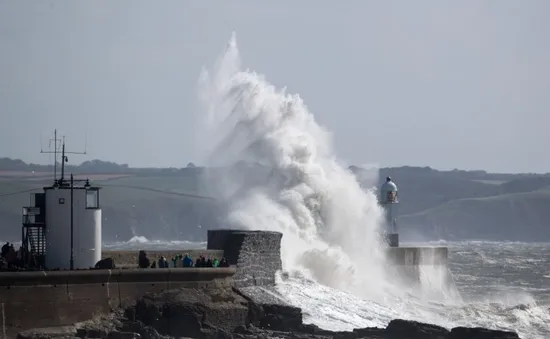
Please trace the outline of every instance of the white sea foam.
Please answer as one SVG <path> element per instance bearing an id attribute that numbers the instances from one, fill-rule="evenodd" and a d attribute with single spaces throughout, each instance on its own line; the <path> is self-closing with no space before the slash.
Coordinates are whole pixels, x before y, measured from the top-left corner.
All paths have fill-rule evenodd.
<path id="1" fill-rule="evenodd" d="M 172 241 L 158 240 L 150 240 L 143 236 L 137 236 L 137 235 L 126 241 L 104 242 L 101 247 L 105 250 L 140 250 L 144 249 L 149 250 L 170 250 L 193 249 L 206 248 L 206 242 L 196 242 L 181 240 Z"/>
<path id="2" fill-rule="evenodd" d="M 459 243 L 447 243 L 451 251 L 450 264 L 465 300 L 440 298 L 440 293 L 422 300 L 413 292 L 400 298 L 396 298 L 390 294 L 375 300 L 320 284 L 310 277 L 297 271 L 284 277 L 277 276 L 277 291 L 290 303 L 303 309 L 306 322 L 315 324 L 323 328 L 335 330 L 349 330 L 353 328 L 371 326 L 386 326 L 391 319 L 402 318 L 423 321 L 448 327 L 463 326 L 477 326 L 516 331 L 524 338 L 541 339 L 550 337 L 550 329 L 547 324 L 547 320 L 550 316 L 550 285 L 545 277 L 550 260 L 550 244 L 533 245 L 487 242 L 480 244 L 463 242 Z M 111 249 L 179 250 L 206 247 L 204 242 L 150 240 L 137 236 L 128 241 L 102 244 L 104 249 Z M 491 278 L 508 259 L 497 248 L 505 247 L 525 262 L 530 264 L 530 275 L 524 274 L 524 269 L 515 265 L 510 266 L 506 274 L 507 280 L 499 284 Z M 476 255 L 481 247 L 496 266 L 488 267 L 484 259 Z M 424 274 L 429 279 L 436 279 L 439 275 L 429 271 Z M 470 274 L 472 270 L 478 272 L 475 276 Z M 431 285 L 436 289 L 437 283 Z"/>
<path id="3" fill-rule="evenodd" d="M 275 230 L 284 232 L 282 248 L 284 269 L 304 271 L 319 282 L 326 285 L 374 297 L 386 288 L 384 262 L 378 234 L 382 212 L 373 193 L 363 190 L 353 174 L 339 162 L 333 151 L 330 132 L 318 125 L 300 97 L 276 88 L 255 72 L 241 70 L 238 50 L 234 35 L 211 72 L 204 71 L 201 77 L 200 92 L 206 110 L 204 135 L 210 146 L 209 166 L 231 166 L 243 161 L 268 167 L 272 174 L 263 185 L 249 185 L 228 176 L 222 185 L 215 187 L 215 194 L 230 203 L 227 223 L 234 228 Z"/>
<path id="4" fill-rule="evenodd" d="M 544 314 L 534 305 L 527 307 L 532 317 L 527 319 L 524 313 L 514 315 L 515 319 L 523 319 L 524 324 L 515 323 L 491 304 L 473 304 L 463 301 L 454 290 L 448 288 L 448 272 L 437 268 L 423 269 L 420 273 L 422 285 L 407 285 L 400 282 L 385 261 L 379 235 L 382 214 L 373 192 L 361 186 L 354 175 L 343 166 L 334 153 L 330 133 L 316 122 L 312 114 L 298 95 L 289 94 L 267 82 L 264 76 L 242 68 L 234 34 L 225 51 L 211 69 L 203 71 L 200 79 L 199 94 L 204 107 L 200 141 L 208 156 L 203 163 L 208 166 L 236 167 L 244 162 L 269 169 L 271 174 L 262 181 L 252 180 L 239 171 L 227 171 L 220 181 L 207 187 L 216 196 L 227 205 L 227 225 L 234 228 L 274 230 L 283 232 L 282 253 L 284 269 L 290 273 L 288 279 L 279 281 L 278 288 L 291 303 L 301 307 L 310 315 L 309 320 L 323 327 L 334 328 L 347 328 L 372 325 L 383 326 L 392 318 L 400 317 L 435 323 L 450 327 L 457 325 L 480 325 L 494 327 L 523 328 Z"/>

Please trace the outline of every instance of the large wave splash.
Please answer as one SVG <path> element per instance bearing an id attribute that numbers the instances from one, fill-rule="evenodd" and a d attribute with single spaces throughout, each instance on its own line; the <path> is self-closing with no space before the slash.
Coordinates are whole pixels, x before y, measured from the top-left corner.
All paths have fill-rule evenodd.
<path id="1" fill-rule="evenodd" d="M 210 167 L 234 168 L 246 163 L 269 171 L 260 183 L 242 175 L 242 171 L 216 171 L 218 181 L 208 189 L 228 205 L 227 224 L 236 228 L 283 231 L 282 250 L 283 266 L 285 270 L 300 270 L 321 283 L 333 287 L 366 294 L 379 292 L 384 286 L 384 255 L 379 239 L 379 229 L 382 219 L 382 211 L 373 192 L 362 189 L 355 177 L 334 155 L 330 133 L 317 123 L 300 96 L 286 93 L 286 89 L 277 89 L 261 75 L 241 67 L 234 33 L 224 52 L 211 70 L 203 70 L 200 80 L 200 97 L 206 111 L 201 140 L 202 146 L 207 145 L 209 157 L 205 163 Z"/>

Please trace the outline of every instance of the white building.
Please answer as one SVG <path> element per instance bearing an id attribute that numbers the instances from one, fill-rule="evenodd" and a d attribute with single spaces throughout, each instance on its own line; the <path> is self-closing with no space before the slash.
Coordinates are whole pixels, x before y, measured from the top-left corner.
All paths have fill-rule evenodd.
<path id="1" fill-rule="evenodd" d="M 53 186 L 44 188 L 44 193 L 35 194 L 35 206 L 23 208 L 23 246 L 27 247 L 28 251 L 41 258 L 40 260 L 46 269 L 92 269 L 101 258 L 101 223 L 102 213 L 99 202 L 99 187 L 91 187 L 88 181 L 83 185 L 76 182 L 71 186 L 70 182 L 61 180 Z"/>

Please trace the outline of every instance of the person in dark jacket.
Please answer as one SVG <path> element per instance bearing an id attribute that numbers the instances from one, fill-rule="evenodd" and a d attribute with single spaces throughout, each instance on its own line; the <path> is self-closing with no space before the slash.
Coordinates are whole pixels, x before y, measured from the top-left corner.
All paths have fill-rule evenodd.
<path id="1" fill-rule="evenodd" d="M 223 256 L 219 264 L 219 267 L 229 267 L 229 264 L 226 258 L 224 257 Z"/>
<path id="2" fill-rule="evenodd" d="M 188 255 L 190 254 L 186 253 L 182 260 L 183 267 L 193 267 L 193 259 Z"/>
<path id="3" fill-rule="evenodd" d="M 167 268 L 169 267 L 167 259 L 163 256 L 161 256 L 158 261 L 158 267 L 161 268 Z"/>
<path id="4" fill-rule="evenodd" d="M 145 251 L 144 250 L 140 250 L 142 251 L 139 251 L 138 262 L 139 267 L 142 268 L 149 268 L 151 264 L 150 261 L 147 256 Z"/>
<path id="5" fill-rule="evenodd" d="M 1 251 L 1 257 L 4 258 L 6 257 L 9 251 L 10 243 L 8 242 L 2 246 Z"/>

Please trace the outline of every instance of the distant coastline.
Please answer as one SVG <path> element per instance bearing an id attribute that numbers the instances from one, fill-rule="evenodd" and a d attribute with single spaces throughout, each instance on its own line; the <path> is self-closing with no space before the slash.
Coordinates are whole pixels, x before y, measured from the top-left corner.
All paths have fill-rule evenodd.
<path id="1" fill-rule="evenodd" d="M 349 166 L 350 170 L 364 187 L 378 186 L 385 176 L 390 175 L 399 186 L 401 202 L 398 221 L 401 235 L 404 241 L 448 240 L 453 241 L 467 240 L 524 241 L 529 242 L 550 241 L 550 229 L 546 226 L 550 216 L 550 174 L 508 174 L 458 170 L 441 171 L 426 167 L 413 167 L 409 166 L 375 169 L 366 169 L 356 166 Z M 100 196 L 104 215 L 103 242 L 127 241 L 137 234 L 150 239 L 204 241 L 204 229 L 214 229 L 220 227 L 224 206 L 215 192 L 215 187 L 225 174 L 232 171 L 259 184 L 268 179 L 271 174 L 268 168 L 255 164 L 238 163 L 232 168 L 205 168 L 189 163 L 185 168 L 132 168 L 127 165 L 93 159 L 77 165 L 66 164 L 65 173 L 74 173 L 76 177 L 87 177 L 102 188 Z M 21 207 L 28 204 L 30 192 L 39 192 L 43 186 L 51 185 L 53 178 L 53 165 L 28 164 L 21 160 L 0 157 L 0 239 L 20 239 Z"/>

